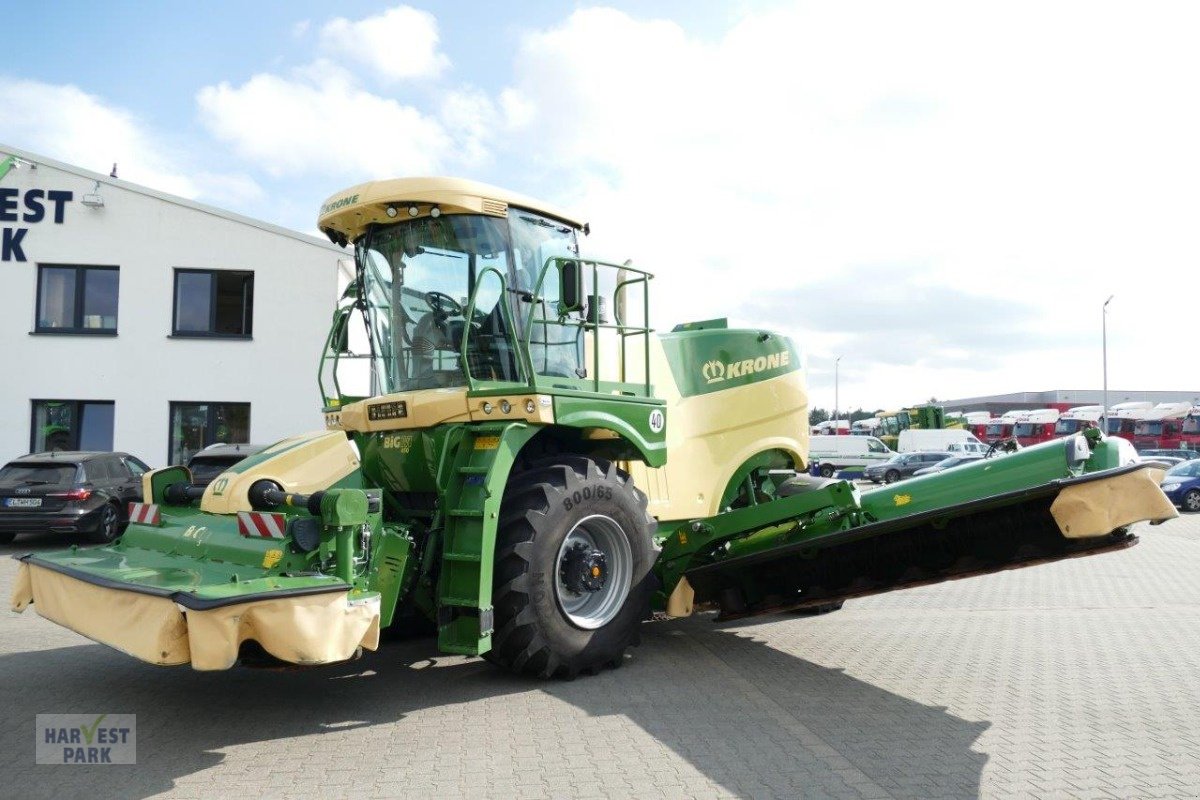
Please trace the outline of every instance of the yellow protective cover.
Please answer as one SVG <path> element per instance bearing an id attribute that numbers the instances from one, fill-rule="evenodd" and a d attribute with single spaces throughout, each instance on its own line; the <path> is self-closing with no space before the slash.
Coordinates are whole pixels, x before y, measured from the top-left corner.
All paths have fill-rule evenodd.
<path id="1" fill-rule="evenodd" d="M 12 610 L 21 612 L 32 603 L 39 615 L 83 635 L 152 664 L 175 665 L 190 663 L 197 670 L 224 670 L 235 664 L 240 645 L 249 639 L 257 642 L 272 656 L 291 663 L 310 665 L 340 662 L 353 657 L 359 647 L 372 650 L 378 648 L 380 608 L 379 595 L 369 595 L 360 600 L 350 600 L 346 591 L 265 599 L 200 611 L 182 608 L 168 598 L 94 585 L 70 576 L 27 563 L 20 564 L 12 598 Z"/>
<path id="2" fill-rule="evenodd" d="M 1104 479 L 1084 482 L 1068 486 L 1054 499 L 1050 511 L 1065 538 L 1087 538 L 1104 535 L 1126 525 L 1143 520 L 1158 522 L 1177 517 L 1179 513 L 1159 487 L 1164 473 L 1162 469 L 1145 468 Z"/>

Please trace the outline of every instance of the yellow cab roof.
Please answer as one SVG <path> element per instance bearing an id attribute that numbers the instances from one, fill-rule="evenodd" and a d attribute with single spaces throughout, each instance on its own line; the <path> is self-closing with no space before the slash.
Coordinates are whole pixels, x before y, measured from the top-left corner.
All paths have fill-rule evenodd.
<path id="1" fill-rule="evenodd" d="M 526 209 L 561 221 L 576 228 L 583 228 L 585 224 L 573 216 L 544 203 L 503 189 L 467 179 L 447 177 L 416 177 L 367 182 L 336 193 L 322 204 L 318 219 L 318 227 L 332 239 L 343 244 L 354 241 L 361 236 L 372 223 L 392 223 L 411 218 L 409 208 L 418 208 L 418 217 L 429 215 L 430 209 L 436 206 L 442 214 L 469 213 L 506 217 L 510 205 Z M 388 207 L 396 209 L 393 217 L 388 214 Z"/>

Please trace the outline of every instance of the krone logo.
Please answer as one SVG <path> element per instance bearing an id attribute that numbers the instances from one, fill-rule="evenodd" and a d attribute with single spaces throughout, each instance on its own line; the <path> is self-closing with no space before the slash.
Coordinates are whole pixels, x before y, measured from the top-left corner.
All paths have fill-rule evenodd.
<path id="1" fill-rule="evenodd" d="M 707 383 L 713 383 L 722 381 L 725 377 L 726 368 L 724 362 L 713 360 L 705 363 L 702 367 L 702 373 Z"/>
<path id="2" fill-rule="evenodd" d="M 707 384 L 711 384 L 734 378 L 745 378 L 757 373 L 788 367 L 790 363 L 790 352 L 785 350 L 763 356 L 726 362 L 718 360 L 711 360 L 704 363 L 701 369 L 702 375 Z"/>

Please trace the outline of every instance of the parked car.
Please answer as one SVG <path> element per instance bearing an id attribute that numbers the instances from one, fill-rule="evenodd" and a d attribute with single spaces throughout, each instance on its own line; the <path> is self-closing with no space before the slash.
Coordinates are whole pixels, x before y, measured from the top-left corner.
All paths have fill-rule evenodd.
<path id="1" fill-rule="evenodd" d="M 222 444 L 210 445 L 192 456 L 187 465 L 192 475 L 192 483 L 196 486 L 206 486 L 220 474 L 247 457 L 264 449 L 266 445 L 238 444 Z"/>
<path id="2" fill-rule="evenodd" d="M 920 468 L 913 473 L 913 477 L 929 474 L 933 474 L 955 466 L 978 461 L 984 458 L 983 453 L 969 453 L 954 455 L 932 465 Z"/>
<path id="3" fill-rule="evenodd" d="M 872 465 L 865 470 L 864 477 L 875 483 L 892 483 L 905 477 L 909 477 L 917 470 L 934 464 L 951 457 L 952 453 L 939 451 L 940 452 L 925 452 L 905 453 L 895 456 L 882 464 Z"/>
<path id="4" fill-rule="evenodd" d="M 1161 485 L 1162 490 L 1175 505 L 1189 512 L 1200 512 L 1200 459 L 1195 459 L 1176 465 L 1168 470 Z"/>
<path id="5" fill-rule="evenodd" d="M 112 541 L 122 533 L 127 522 L 128 503 L 142 500 L 142 475 L 150 469 L 144 462 L 126 453 L 61 451 L 30 454 L 13 460 L 0 469 L 0 544 L 9 544 L 19 532 L 50 532 L 80 535 L 92 542 L 103 543 Z"/>
<path id="6" fill-rule="evenodd" d="M 1151 462 L 1173 466 L 1183 463 L 1185 463 L 1186 459 L 1170 456 L 1158 456 L 1138 455 L 1137 460 L 1141 462 Z"/>

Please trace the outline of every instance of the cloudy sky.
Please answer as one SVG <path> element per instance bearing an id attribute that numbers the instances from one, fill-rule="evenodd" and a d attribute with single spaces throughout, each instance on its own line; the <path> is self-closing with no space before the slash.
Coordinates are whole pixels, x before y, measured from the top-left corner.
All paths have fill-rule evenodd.
<path id="1" fill-rule="evenodd" d="M 1101 386 L 1101 306 L 1109 294 L 1109 384 L 1116 389 L 1198 390 L 1200 373 L 1192 345 L 1200 316 L 1200 47 L 1200 6 L 1194 3 L 674 2 L 371 3 L 283 2 L 171 4 L 69 2 L 34 4 L 9 24 L 0 56 L 0 141 L 105 173 L 116 160 L 123 178 L 309 232 L 323 198 L 362 179 L 446 173 L 476 178 L 573 208 L 592 222 L 591 252 L 655 271 L 658 325 L 719 316 L 785 331 L 807 352 L 814 405 L 833 405 L 833 358 L 840 355 L 840 405 L 876 407 L 997 392 Z"/>

